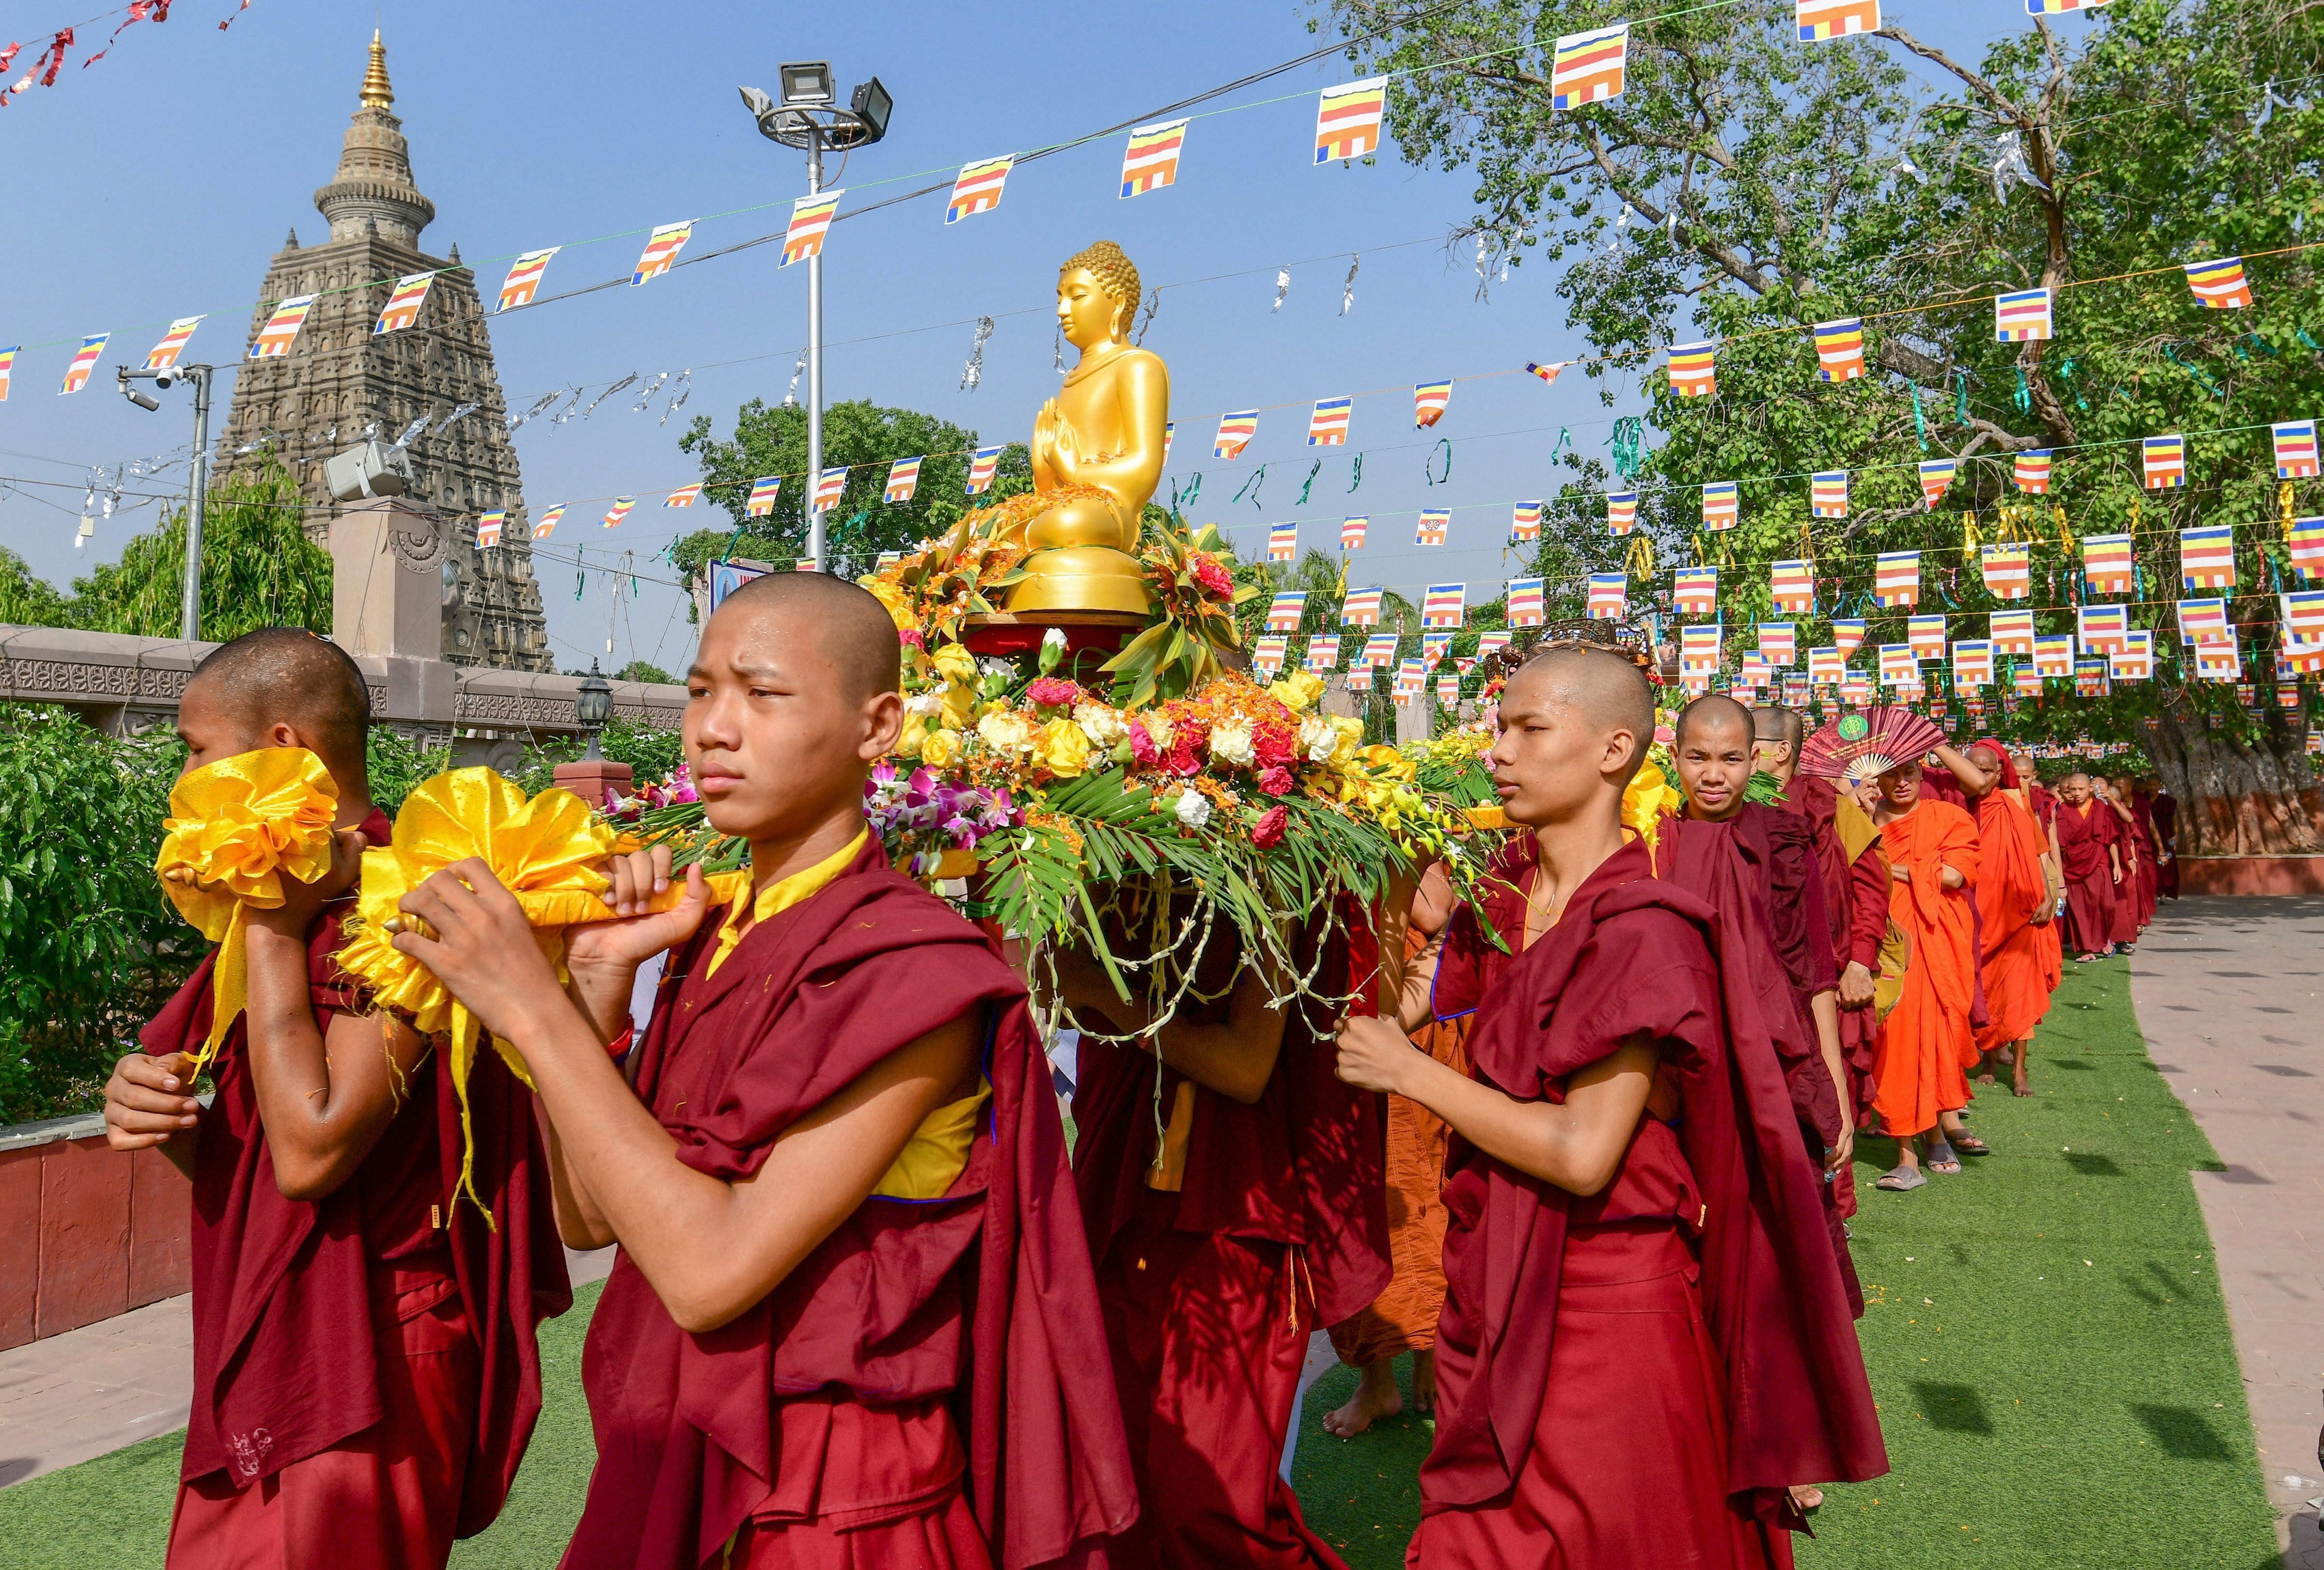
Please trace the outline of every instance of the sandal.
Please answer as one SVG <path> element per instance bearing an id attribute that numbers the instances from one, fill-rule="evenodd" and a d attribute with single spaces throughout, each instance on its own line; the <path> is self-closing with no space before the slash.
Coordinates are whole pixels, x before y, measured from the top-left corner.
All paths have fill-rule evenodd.
<path id="1" fill-rule="evenodd" d="M 1962 1169 L 1960 1161 L 1950 1142 L 1941 1137 L 1923 1151 L 1923 1164 L 1929 1171 L 1944 1176 L 1959 1175 Z"/>
<path id="2" fill-rule="evenodd" d="M 1948 1137 L 1950 1147 L 1960 1154 L 1969 1156 L 1987 1156 L 1992 1153 L 1991 1147 L 1986 1142 L 1965 1131 Z"/>
<path id="3" fill-rule="evenodd" d="M 1900 1192 L 1908 1191 L 1926 1185 L 1929 1179 L 1920 1168 L 1901 1166 L 1881 1176 L 1876 1182 L 1876 1187 L 1885 1190 Z"/>

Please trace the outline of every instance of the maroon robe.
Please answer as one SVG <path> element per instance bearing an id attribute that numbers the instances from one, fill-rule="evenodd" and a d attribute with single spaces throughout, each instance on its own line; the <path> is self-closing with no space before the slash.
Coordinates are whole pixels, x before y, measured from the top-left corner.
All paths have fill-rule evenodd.
<path id="1" fill-rule="evenodd" d="M 1877 1476 L 1887 1464 L 1849 1309 L 1743 942 L 1719 911 L 1655 873 L 1647 846 L 1633 841 L 1585 879 L 1557 925 L 1516 956 L 1495 949 L 1467 910 L 1457 916 L 1434 978 L 1434 1011 L 1443 1018 L 1473 1009 L 1474 1077 L 1522 1100 L 1560 1099 L 1563 1080 L 1642 1031 L 1662 1041 L 1663 1071 L 1682 1103 L 1676 1126 L 1645 1116 L 1612 1183 L 1587 1199 L 1523 1174 L 1456 1138 L 1448 1170 L 1447 1300 L 1439 1325 L 1440 1429 L 1422 1475 L 1423 1519 L 1408 1563 L 1541 1564 L 1545 1537 L 1574 1565 L 1788 1564 L 1788 1541 L 1772 1526 L 1782 1490 L 1791 1483 Z M 1520 943 L 1532 842 L 1519 841 L 1487 912 L 1497 929 Z"/>
<path id="2" fill-rule="evenodd" d="M 2134 793 L 2129 803 L 2133 817 L 2129 832 L 2138 852 L 2139 864 L 2137 879 L 2135 924 L 2140 933 L 2153 921 L 2160 885 L 2161 845 L 2152 815 L 2150 799 Z"/>
<path id="3" fill-rule="evenodd" d="M 450 1539 L 479 1533 L 499 1515 L 540 1406 L 536 1324 L 571 1302 L 530 1097 L 493 1053 L 481 1054 L 468 1085 L 475 1189 L 491 1211 L 491 1226 L 471 1203 L 457 1204 L 463 1141 L 460 1103 L 433 1051 L 413 1070 L 398 1111 L 356 1171 L 333 1193 L 312 1202 L 284 1197 L 277 1183 L 247 1061 L 247 1017 L 232 1025 L 213 1064 L 217 1093 L 201 1117 L 192 1183 L 193 1393 L 170 1563 L 198 1566 L 236 1543 L 280 1542 L 287 1562 L 386 1567 L 440 1561 Z M 336 961 L 352 898 L 327 906 L 309 941 L 310 999 L 319 1028 L 367 1004 Z M 140 1035 L 154 1056 L 198 1049 L 212 1025 L 211 956 Z M 376 811 L 360 827 L 370 844 L 387 844 L 392 826 Z M 350 1510 L 371 1523 L 351 1530 Z"/>
<path id="4" fill-rule="evenodd" d="M 1272 1076 L 1253 1105 L 1195 1085 L 1180 1190 L 1155 1190 L 1145 1182 L 1157 1146 L 1157 1109 L 1168 1117 L 1184 1076 L 1136 1048 L 1083 1036 L 1074 1094 L 1074 1170 L 1144 1510 L 1137 1528 L 1111 1549 L 1115 1565 L 1342 1566 L 1340 1557 L 1308 1529 L 1277 1471 L 1310 1333 L 1355 1316 L 1389 1282 L 1384 1099 L 1339 1080 L 1332 1022 L 1305 1004 L 1292 1011 Z M 1335 996 L 1376 967 L 1367 939 L 1333 938 L 1314 989 Z M 1222 943 L 1205 957 L 1199 990 L 1218 993 L 1231 984 L 1236 956 Z"/>
<path id="5" fill-rule="evenodd" d="M 2158 895 L 2179 899 L 2179 873 L 2175 849 L 2177 802 L 2168 792 L 2157 790 L 2148 798 L 2147 804 L 2150 822 L 2159 853 L 2156 872 L 2156 888 Z"/>
<path id="6" fill-rule="evenodd" d="M 2053 821 L 2066 888 L 2067 944 L 2077 955 L 2102 953 L 2112 941 L 2116 891 L 2107 852 L 2111 839 L 2107 825 L 2116 820 L 2110 808 L 2094 799 L 2079 808 L 2059 802 Z"/>
<path id="7" fill-rule="evenodd" d="M 1831 781 L 1816 776 L 1795 774 L 1784 786 L 1778 805 L 1802 818 L 1810 827 L 1817 864 L 1822 875 L 1825 910 L 1834 952 L 1844 956 L 1853 916 L 1849 859 L 1835 826 L 1838 793 Z"/>
<path id="8" fill-rule="evenodd" d="M 582 1371 L 599 1455 L 578 1528 L 563 1562 L 571 1570 L 696 1570 L 741 1532 L 737 1562 L 824 1561 L 836 1535 L 874 1563 L 977 1564 L 983 1549 L 1002 1568 L 1102 1562 L 1102 1538 L 1128 1526 L 1137 1509 L 1102 1351 L 1087 1332 L 1098 1316 L 1056 1102 L 1022 984 L 978 930 L 923 889 L 885 868 L 875 841 L 830 885 L 749 930 L 713 976 L 706 972 L 721 919 L 715 910 L 669 963 L 641 1047 L 636 1088 L 695 1169 L 731 1182 L 759 1172 L 777 1135 L 901 1047 L 965 1014 L 984 1020 L 991 1102 L 963 1174 L 937 1201 L 867 1200 L 761 1301 L 715 1332 L 682 1331 L 623 1249 L 590 1326 Z"/>

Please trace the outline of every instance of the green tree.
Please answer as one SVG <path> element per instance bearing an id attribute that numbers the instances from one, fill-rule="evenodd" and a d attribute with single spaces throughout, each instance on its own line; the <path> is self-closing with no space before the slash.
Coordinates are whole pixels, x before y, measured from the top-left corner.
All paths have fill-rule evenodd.
<path id="1" fill-rule="evenodd" d="M 32 573 L 22 558 L 13 551 L 0 546 L 0 624 L 56 626 L 67 624 L 68 601 L 53 586 Z"/>
<path id="2" fill-rule="evenodd" d="M 204 640 L 221 642 L 263 625 L 294 625 L 326 633 L 331 626 L 332 572 L 329 553 L 307 537 L 304 529 L 306 504 L 297 486 L 278 465 L 211 491 L 206 511 L 202 558 L 200 633 Z M 118 560 L 75 581 L 69 623 L 88 630 L 170 638 L 179 633 L 187 528 L 182 508 L 153 531 L 133 538 Z"/>
<path id="3" fill-rule="evenodd" d="M 614 675 L 613 679 L 625 681 L 668 685 L 675 682 L 678 679 L 658 666 L 641 660 L 633 660 Z"/>

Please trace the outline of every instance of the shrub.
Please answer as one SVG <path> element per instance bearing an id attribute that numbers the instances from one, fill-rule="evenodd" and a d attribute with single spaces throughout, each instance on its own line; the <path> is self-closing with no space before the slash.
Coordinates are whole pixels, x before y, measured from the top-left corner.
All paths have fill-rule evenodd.
<path id="1" fill-rule="evenodd" d="M 637 783 L 668 780 L 684 758 L 680 733 L 627 718 L 614 717 L 600 735 L 600 751 L 606 759 L 631 765 Z M 551 786 L 556 764 L 579 759 L 586 749 L 586 740 L 578 736 L 560 737 L 540 745 L 528 745 L 525 762 L 514 780 L 530 794 Z"/>

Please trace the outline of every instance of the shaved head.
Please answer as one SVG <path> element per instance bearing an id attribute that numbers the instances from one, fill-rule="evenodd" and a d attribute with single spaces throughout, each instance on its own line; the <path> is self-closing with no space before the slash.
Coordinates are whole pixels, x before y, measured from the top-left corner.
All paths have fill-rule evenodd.
<path id="1" fill-rule="evenodd" d="M 1627 784 L 1643 763 L 1654 736 L 1655 709 L 1653 687 L 1640 669 L 1625 654 L 1584 645 L 1563 644 L 1537 652 L 1522 666 L 1512 681 L 1522 679 L 1535 684 L 1543 700 L 1572 709 L 1594 730 L 1627 729 L 1636 740 L 1629 763 L 1615 783 Z"/>
<path id="2" fill-rule="evenodd" d="M 1707 694 L 1690 701 L 1679 713 L 1674 724 L 1673 747 L 1683 746 L 1691 727 L 1706 727 L 1717 733 L 1734 726 L 1746 747 L 1755 736 L 1750 712 L 1739 702 L 1725 695 Z"/>
<path id="3" fill-rule="evenodd" d="M 281 724 L 294 727 L 336 778 L 351 785 L 365 780 L 365 742 L 370 716 L 370 694 L 361 670 L 345 650 L 301 628 L 270 627 L 254 630 L 216 649 L 197 666 L 186 691 L 214 706 L 217 716 L 247 733 L 256 733 Z"/>
<path id="4" fill-rule="evenodd" d="M 1794 711 L 1777 706 L 1755 707 L 1750 713 L 1754 739 L 1760 743 L 1772 744 L 1779 743 L 1789 746 L 1796 758 L 1804 739 L 1804 725 L 1803 717 Z"/>
<path id="5" fill-rule="evenodd" d="M 900 688 L 901 646 L 896 623 L 884 604 L 859 585 L 819 572 L 773 572 L 753 579 L 726 596 L 715 617 L 763 615 L 775 621 L 787 631 L 800 631 L 811 637 L 816 649 L 831 660 L 851 704 Z"/>

